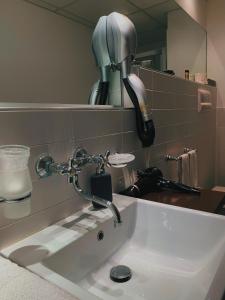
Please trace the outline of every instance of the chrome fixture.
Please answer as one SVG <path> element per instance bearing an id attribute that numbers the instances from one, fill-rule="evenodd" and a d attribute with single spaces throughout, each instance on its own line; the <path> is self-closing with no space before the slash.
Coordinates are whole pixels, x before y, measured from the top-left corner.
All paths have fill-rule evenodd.
<path id="1" fill-rule="evenodd" d="M 41 155 L 36 164 L 36 171 L 40 178 L 45 178 L 50 176 L 54 174 L 67 175 L 68 183 L 72 184 L 76 192 L 84 198 L 85 200 L 99 204 L 111 210 L 114 218 L 114 224 L 116 225 L 122 223 L 121 218 L 119 211 L 115 205 L 111 202 L 102 198 L 93 195 L 82 190 L 79 183 L 79 174 L 82 170 L 82 168 L 89 164 L 93 164 L 97 165 L 97 170 L 103 169 L 105 165 L 111 168 L 110 159 L 110 151 L 106 151 L 105 155 L 98 154 L 94 155 L 88 154 L 86 150 L 78 147 L 75 151 L 72 157 L 69 158 L 67 162 L 56 163 L 50 155 Z M 124 161 L 124 165 L 123 163 L 122 166 L 126 166 L 129 161 Z M 120 155 L 119 153 L 115 155 Z"/>
<path id="2" fill-rule="evenodd" d="M 165 160 L 168 161 L 177 161 L 181 160 L 181 156 L 182 154 L 177 156 L 173 156 L 173 155 L 168 154 L 166 155 L 165 156 Z M 194 150 L 197 151 L 196 149 L 186 148 L 184 148 L 184 150 L 183 154 L 185 154 L 189 153 L 189 152 Z"/>
<path id="3" fill-rule="evenodd" d="M 168 154 L 168 155 L 165 156 L 165 160 L 168 161 L 178 161 L 182 158 L 179 156 L 173 156 Z"/>
<path id="4" fill-rule="evenodd" d="M 184 148 L 184 153 L 187 153 L 194 150 L 195 151 L 197 151 L 197 149 L 188 148 Z"/>

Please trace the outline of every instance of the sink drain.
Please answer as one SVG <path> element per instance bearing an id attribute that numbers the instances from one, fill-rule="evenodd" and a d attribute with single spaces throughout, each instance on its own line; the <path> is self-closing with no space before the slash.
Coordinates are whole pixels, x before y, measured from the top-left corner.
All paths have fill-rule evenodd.
<path id="1" fill-rule="evenodd" d="M 104 239 L 104 232 L 103 231 L 99 231 L 97 235 L 98 242 L 99 241 L 100 241 Z"/>
<path id="2" fill-rule="evenodd" d="M 114 267 L 113 267 L 110 272 L 110 276 L 111 280 L 115 282 L 122 283 L 127 281 L 131 279 L 132 275 L 132 272 L 130 268 L 124 265 L 119 265 Z"/>

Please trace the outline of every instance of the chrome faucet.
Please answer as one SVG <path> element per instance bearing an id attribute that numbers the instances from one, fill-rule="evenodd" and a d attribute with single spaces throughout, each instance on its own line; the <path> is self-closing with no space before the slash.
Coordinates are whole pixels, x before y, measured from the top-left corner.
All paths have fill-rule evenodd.
<path id="1" fill-rule="evenodd" d="M 76 174 L 73 178 L 73 184 L 75 191 L 76 191 L 86 200 L 93 202 L 111 210 L 112 213 L 114 218 L 114 225 L 121 224 L 122 222 L 120 213 L 116 206 L 110 201 L 104 199 L 88 193 L 84 192 L 80 187 L 78 178 L 78 174 Z"/>
<path id="2" fill-rule="evenodd" d="M 93 202 L 107 208 L 111 210 L 114 218 L 114 225 L 121 224 L 122 222 L 119 210 L 113 203 L 107 200 L 93 195 L 82 190 L 79 183 L 79 174 L 82 170 L 82 168 L 88 164 L 96 164 L 98 169 L 100 170 L 106 165 L 110 166 L 108 159 L 110 153 L 108 150 L 104 156 L 100 154 L 92 155 L 88 154 L 86 150 L 81 148 L 75 150 L 73 155 L 67 162 L 59 163 L 55 163 L 52 157 L 48 155 L 42 155 L 36 163 L 36 171 L 40 178 L 45 178 L 55 173 L 62 175 L 67 175 L 68 181 L 74 188 L 77 193 L 82 196 L 82 198 L 88 201 Z"/>

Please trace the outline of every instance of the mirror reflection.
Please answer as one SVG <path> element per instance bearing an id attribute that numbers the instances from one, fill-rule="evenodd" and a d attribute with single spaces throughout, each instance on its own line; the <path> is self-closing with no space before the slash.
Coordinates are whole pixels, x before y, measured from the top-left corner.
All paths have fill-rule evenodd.
<path id="1" fill-rule="evenodd" d="M 0 102 L 47 103 L 59 103 L 88 104 L 89 98 L 93 85 L 99 77 L 99 73 L 91 47 L 91 42 L 94 29 L 100 17 L 115 11 L 128 17 L 133 23 L 137 32 L 137 46 L 134 64 L 175 75 L 184 78 L 188 78 L 194 80 L 196 74 L 206 74 L 206 31 L 197 23 L 173 0 L 118 0 L 114 1 L 84 0 L 19 0 L 17 1 L 2 1 L 0 5 L 1 30 L 0 37 L 2 42 L 0 59 L 1 67 L 1 83 Z M 13 81 L 13 88 L 10 87 Z"/>

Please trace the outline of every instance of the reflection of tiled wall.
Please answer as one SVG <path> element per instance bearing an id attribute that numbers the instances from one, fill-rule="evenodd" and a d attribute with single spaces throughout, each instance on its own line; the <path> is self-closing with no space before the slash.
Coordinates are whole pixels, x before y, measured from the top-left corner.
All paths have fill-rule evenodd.
<path id="1" fill-rule="evenodd" d="M 155 72 L 151 72 L 152 74 L 151 85 L 148 74 L 150 72 L 145 70 L 139 70 L 139 76 L 144 82 L 146 86 L 149 86 L 151 90 L 147 91 L 152 104 L 153 112 L 153 117 L 157 130 L 155 145 L 150 150 L 150 163 L 160 167 L 164 172 L 166 176 L 174 178 L 174 169 L 176 169 L 172 162 L 166 163 L 162 158 L 162 154 L 166 153 L 175 155 L 181 153 L 185 147 L 194 148 L 198 149 L 199 167 L 199 184 L 203 187 L 210 187 L 214 184 L 215 166 L 215 135 L 216 113 L 216 100 L 217 92 L 216 88 L 199 85 L 179 78 L 176 78 Z M 210 90 L 212 97 L 212 110 L 198 113 L 197 108 L 197 92 L 199 87 Z"/>
<path id="2" fill-rule="evenodd" d="M 197 112 L 197 85 L 183 80 L 141 69 L 139 74 L 146 86 L 153 112 L 153 117 L 156 127 L 156 136 L 155 145 L 148 149 L 142 149 L 135 130 L 135 116 L 133 110 L 114 109 L 110 110 L 95 110 L 91 109 L 81 110 L 64 110 L 58 111 L 54 110 L 44 111 L 0 111 L 0 144 L 23 144 L 31 147 L 30 168 L 33 180 L 32 211 L 30 216 L 22 219 L 13 221 L 5 218 L 0 204 L 0 248 L 24 237 L 56 221 L 69 215 L 87 204 L 78 197 L 67 182 L 65 177 L 55 176 L 42 180 L 38 179 L 34 171 L 35 161 L 41 153 L 48 152 L 58 161 L 66 160 L 76 145 L 85 146 L 90 153 L 104 153 L 108 148 L 113 152 L 134 152 L 137 160 L 130 165 L 135 169 L 155 165 L 161 168 L 166 176 L 172 176 L 173 163 L 168 164 L 162 159 L 166 153 L 175 154 L 181 153 L 184 147 L 190 147 L 197 148 L 199 153 L 200 177 L 200 183 L 204 186 L 211 186 L 214 182 L 214 149 L 215 109 L 199 114 Z M 123 188 L 124 183 L 122 170 L 112 169 L 114 191 L 118 191 Z M 81 181 L 84 187 L 88 184 L 88 175 L 95 170 L 91 167 L 84 171 Z M 215 97 L 215 88 L 210 88 Z"/>

